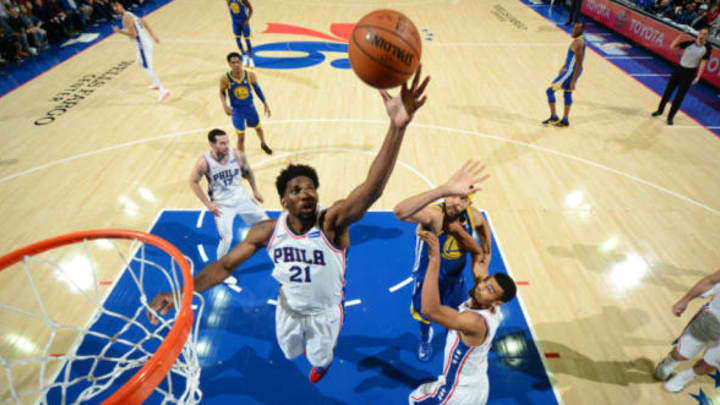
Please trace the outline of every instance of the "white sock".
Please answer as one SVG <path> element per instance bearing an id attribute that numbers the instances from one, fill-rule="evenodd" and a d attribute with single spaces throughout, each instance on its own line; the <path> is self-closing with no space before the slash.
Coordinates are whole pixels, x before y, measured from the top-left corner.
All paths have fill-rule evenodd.
<path id="1" fill-rule="evenodd" d="M 680 362 L 674 359 L 670 356 L 667 356 L 668 364 L 671 370 L 674 370 Z"/>
<path id="2" fill-rule="evenodd" d="M 158 88 L 160 92 L 162 92 L 166 91 L 166 90 L 161 83 L 158 76 L 157 75 L 154 71 L 148 68 L 144 68 L 143 70 L 145 71 L 148 76 L 152 79 L 154 84 L 159 87 Z"/>

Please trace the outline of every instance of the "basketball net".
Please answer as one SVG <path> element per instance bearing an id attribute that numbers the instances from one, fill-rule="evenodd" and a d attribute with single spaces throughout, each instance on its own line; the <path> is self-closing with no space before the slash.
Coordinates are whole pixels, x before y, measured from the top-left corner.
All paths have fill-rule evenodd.
<path id="1" fill-rule="evenodd" d="M 192 265 L 170 242 L 146 233 L 124 230 L 98 230 L 80 232 L 42 241 L 0 257 L 0 284 L 14 287 L 0 296 L 0 324 L 10 332 L 0 344 L 0 362 L 5 374 L 0 377 L 0 404 L 68 404 L 83 403 L 126 404 L 155 403 L 197 404 L 200 400 L 197 330 L 204 303 L 201 296 L 193 292 Z M 160 291 L 170 291 L 176 308 L 163 318 L 149 307 L 149 300 Z M 91 315 L 85 326 L 75 324 L 67 314 L 84 306 Z M 110 272 L 125 269 L 115 282 L 101 281 L 99 274 L 109 262 L 113 268 Z M 160 321 L 154 326 L 146 318 L 147 311 Z M 116 284 L 123 286 L 122 291 L 113 291 Z M 193 308 L 198 311 L 193 322 Z M 192 304 L 194 295 L 197 305 Z"/>

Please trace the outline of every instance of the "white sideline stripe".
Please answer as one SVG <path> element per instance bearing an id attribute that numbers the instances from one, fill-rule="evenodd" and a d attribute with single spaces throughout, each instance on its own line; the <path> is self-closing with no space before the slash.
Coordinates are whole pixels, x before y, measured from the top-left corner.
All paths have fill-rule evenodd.
<path id="1" fill-rule="evenodd" d="M 200 214 L 196 223 L 196 228 L 201 228 L 206 210 L 205 209 L 201 209 L 200 212 Z"/>
<path id="2" fill-rule="evenodd" d="M 208 258 L 206 254 L 202 245 L 198 243 L 197 248 L 203 262 L 208 262 Z"/>
<path id="3" fill-rule="evenodd" d="M 273 299 L 268 299 L 267 302 L 268 304 L 276 306 L 277 305 L 277 301 Z"/>
<path id="4" fill-rule="evenodd" d="M 671 75 L 669 74 L 652 74 L 639 73 L 635 74 L 630 74 L 631 76 L 638 77 L 668 77 Z"/>
<path id="5" fill-rule="evenodd" d="M 412 282 L 412 277 L 408 277 L 408 278 L 397 284 L 389 288 L 389 292 L 393 293 L 403 287 Z"/>
<path id="6" fill-rule="evenodd" d="M 346 307 L 357 305 L 361 304 L 361 299 L 353 299 L 355 300 L 346 301 L 344 305 Z"/>

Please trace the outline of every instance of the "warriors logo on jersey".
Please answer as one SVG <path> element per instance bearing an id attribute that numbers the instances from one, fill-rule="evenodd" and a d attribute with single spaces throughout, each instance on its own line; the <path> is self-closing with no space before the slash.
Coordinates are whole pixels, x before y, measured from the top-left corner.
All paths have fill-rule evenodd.
<path id="1" fill-rule="evenodd" d="M 443 245 L 443 248 L 441 254 L 442 258 L 445 259 L 452 260 L 459 259 L 465 252 L 461 250 L 455 238 L 451 236 L 449 236 Z"/>
<path id="2" fill-rule="evenodd" d="M 249 94 L 249 92 L 247 88 L 238 86 L 233 91 L 233 95 L 239 100 L 244 100 L 248 98 Z"/>

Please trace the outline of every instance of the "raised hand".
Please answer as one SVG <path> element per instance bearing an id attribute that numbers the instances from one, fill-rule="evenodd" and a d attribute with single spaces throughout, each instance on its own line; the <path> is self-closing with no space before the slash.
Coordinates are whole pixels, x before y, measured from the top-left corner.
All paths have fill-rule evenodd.
<path id="1" fill-rule="evenodd" d="M 422 230 L 418 230 L 417 233 L 420 238 L 425 242 L 428 248 L 428 253 L 431 255 L 439 255 L 439 241 L 436 235 L 430 231 Z"/>
<path id="2" fill-rule="evenodd" d="M 156 295 L 151 301 L 150 306 L 155 312 L 161 315 L 166 315 L 170 310 L 174 308 L 174 303 L 172 293 L 168 292 L 164 292 Z M 149 310 L 146 311 L 146 315 L 152 325 L 157 325 L 158 320 Z"/>
<path id="3" fill-rule="evenodd" d="M 400 94 L 393 98 L 386 90 L 380 90 L 380 94 L 384 101 L 387 112 L 394 125 L 398 127 L 405 127 L 412 119 L 414 114 L 425 102 L 427 97 L 422 95 L 430 79 L 428 75 L 419 86 L 418 84 L 421 76 L 422 65 L 419 65 L 409 89 L 406 83 L 402 85 Z"/>
<path id="4" fill-rule="evenodd" d="M 489 174 L 481 175 L 485 168 L 479 161 L 467 160 L 457 172 L 455 172 L 445 184 L 449 195 L 469 195 L 480 190 L 479 185 L 489 177 Z"/>

